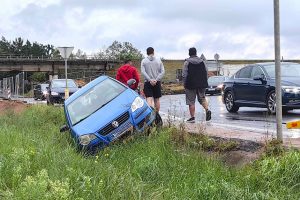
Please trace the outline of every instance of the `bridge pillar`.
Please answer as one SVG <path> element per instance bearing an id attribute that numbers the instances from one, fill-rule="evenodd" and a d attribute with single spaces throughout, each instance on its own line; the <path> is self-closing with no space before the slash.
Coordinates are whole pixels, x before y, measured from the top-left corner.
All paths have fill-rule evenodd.
<path id="1" fill-rule="evenodd" d="M 54 79 L 58 79 L 58 75 L 53 75 L 49 74 L 49 81 L 53 80 Z"/>

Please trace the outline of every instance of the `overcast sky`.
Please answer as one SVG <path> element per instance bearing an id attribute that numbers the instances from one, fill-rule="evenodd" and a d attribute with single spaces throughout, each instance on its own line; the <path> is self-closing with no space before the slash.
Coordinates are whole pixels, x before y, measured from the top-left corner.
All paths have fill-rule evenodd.
<path id="1" fill-rule="evenodd" d="M 56 46 L 74 46 L 75 50 L 80 49 L 89 54 L 95 53 L 108 46 L 115 40 L 122 42 L 129 41 L 145 55 L 145 49 L 149 46 L 153 46 L 158 56 L 168 59 L 182 59 L 188 56 L 188 48 L 195 46 L 198 50 L 198 54 L 202 53 L 209 59 L 213 59 L 215 53 L 219 54 L 221 59 L 274 59 L 273 0 L 151 0 L 17 0 L 1 0 L 0 19 L 0 34 L 8 40 L 13 40 L 18 37 L 45 44 L 52 44 Z M 300 0 L 285 0 L 280 2 L 281 32 L 281 55 L 286 59 L 300 59 L 300 28 L 299 24 L 300 18 Z"/>

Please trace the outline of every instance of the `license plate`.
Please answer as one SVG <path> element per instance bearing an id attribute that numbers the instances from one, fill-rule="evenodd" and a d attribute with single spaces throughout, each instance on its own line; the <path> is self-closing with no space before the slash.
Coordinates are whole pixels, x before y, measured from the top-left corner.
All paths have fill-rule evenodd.
<path id="1" fill-rule="evenodd" d="M 208 91 L 215 91 L 215 89 L 213 88 L 209 88 Z"/>
<path id="2" fill-rule="evenodd" d="M 133 127 L 132 124 L 129 128 L 122 132 L 120 132 L 112 134 L 113 138 L 113 142 L 115 140 L 127 132 L 131 131 L 132 133 L 133 129 Z"/>

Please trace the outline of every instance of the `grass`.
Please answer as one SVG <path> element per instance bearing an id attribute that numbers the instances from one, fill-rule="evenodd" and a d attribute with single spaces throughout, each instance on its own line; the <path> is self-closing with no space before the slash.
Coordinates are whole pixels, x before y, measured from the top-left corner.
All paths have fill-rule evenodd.
<path id="1" fill-rule="evenodd" d="M 300 153 L 295 151 L 283 154 L 279 157 L 267 157 L 241 169 L 229 168 L 222 164 L 217 158 L 205 156 L 199 149 L 189 145 L 178 145 L 174 138 L 174 128 L 164 129 L 160 132 L 155 132 L 149 136 L 140 135 L 129 141 L 124 141 L 105 149 L 94 156 L 87 156 L 76 151 L 68 134 L 59 134 L 59 128 L 64 122 L 63 111 L 59 108 L 48 106 L 32 106 L 23 113 L 19 115 L 10 112 L 0 117 L 0 199 L 114 199 L 300 199 Z"/>

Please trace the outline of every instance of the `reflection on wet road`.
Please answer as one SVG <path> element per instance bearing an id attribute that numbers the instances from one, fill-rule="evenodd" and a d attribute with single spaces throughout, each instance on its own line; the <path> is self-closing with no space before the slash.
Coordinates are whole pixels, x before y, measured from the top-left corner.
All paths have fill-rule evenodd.
<path id="1" fill-rule="evenodd" d="M 206 96 L 209 103 L 209 106 L 212 112 L 212 119 L 209 123 L 219 126 L 238 129 L 243 129 L 251 131 L 260 132 L 266 134 L 276 134 L 276 115 L 270 115 L 267 113 L 267 109 L 261 108 L 247 108 L 249 107 L 240 108 L 237 113 L 228 113 L 222 101 L 222 96 Z M 178 120 L 185 120 L 189 118 L 189 114 L 188 107 L 185 102 L 185 95 L 166 95 L 161 98 L 161 112 L 166 115 L 176 116 Z M 285 124 L 286 123 L 291 121 L 300 120 L 300 109 L 291 111 L 287 114 L 283 114 L 283 131 L 284 137 L 294 137 L 292 138 L 300 137 L 300 129 L 296 129 L 290 130 L 286 129 Z M 205 121 L 205 113 L 202 107 L 199 103 L 196 103 L 196 121 Z"/>

